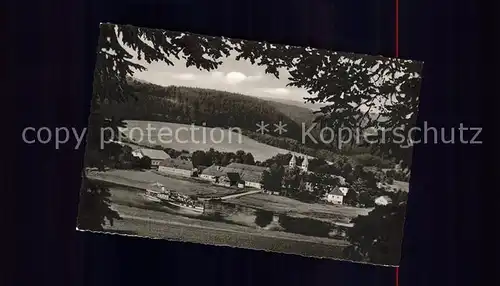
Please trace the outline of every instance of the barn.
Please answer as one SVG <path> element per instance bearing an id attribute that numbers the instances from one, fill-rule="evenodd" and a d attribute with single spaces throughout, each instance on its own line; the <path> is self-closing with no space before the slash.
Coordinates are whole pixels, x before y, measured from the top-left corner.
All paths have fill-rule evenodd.
<path id="1" fill-rule="evenodd" d="M 263 172 L 269 168 L 257 166 L 237 163 L 232 163 L 224 168 L 224 171 L 227 175 L 232 174 L 238 174 L 240 181 L 242 181 L 245 187 L 250 187 L 260 189 L 262 189 L 261 181 Z M 236 182 L 239 183 L 241 182 Z"/>
<path id="2" fill-rule="evenodd" d="M 133 151 L 132 150 L 132 155 L 138 158 L 149 157 L 151 160 L 151 167 L 154 168 L 158 168 L 162 161 L 171 158 L 167 153 L 162 150 L 150 149 L 144 148 L 140 148 Z"/>
<path id="3" fill-rule="evenodd" d="M 225 169 L 221 166 L 216 165 L 212 165 L 207 168 L 204 169 L 199 176 L 202 179 L 212 182 L 217 182 L 218 178 L 219 178 L 224 175 L 223 169 Z"/>
<path id="4" fill-rule="evenodd" d="M 193 176 L 194 170 L 193 164 L 189 161 L 177 159 L 170 158 L 163 161 L 162 161 L 158 169 L 158 171 L 159 171 L 166 174 L 178 175 L 186 177 L 190 177 Z"/>

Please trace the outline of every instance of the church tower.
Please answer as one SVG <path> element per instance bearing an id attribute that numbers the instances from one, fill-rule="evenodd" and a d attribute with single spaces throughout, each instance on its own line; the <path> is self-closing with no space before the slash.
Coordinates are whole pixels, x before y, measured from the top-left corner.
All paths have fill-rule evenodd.
<path id="1" fill-rule="evenodd" d="M 293 169 L 294 168 L 296 167 L 296 159 L 295 155 L 292 154 L 292 157 L 289 163 L 289 168 Z"/>
<path id="2" fill-rule="evenodd" d="M 305 156 L 302 162 L 301 168 L 304 172 L 308 172 L 308 167 L 309 165 L 308 158 Z"/>

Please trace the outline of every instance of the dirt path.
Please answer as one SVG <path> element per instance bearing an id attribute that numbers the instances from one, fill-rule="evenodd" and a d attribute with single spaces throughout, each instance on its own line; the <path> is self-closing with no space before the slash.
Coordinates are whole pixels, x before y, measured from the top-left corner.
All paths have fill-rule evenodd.
<path id="1" fill-rule="evenodd" d="M 220 198 L 222 200 L 231 199 L 240 197 L 253 194 L 261 193 L 263 191 L 259 190 L 252 190 L 254 191 L 249 191 L 242 193 L 230 195 L 224 196 Z"/>

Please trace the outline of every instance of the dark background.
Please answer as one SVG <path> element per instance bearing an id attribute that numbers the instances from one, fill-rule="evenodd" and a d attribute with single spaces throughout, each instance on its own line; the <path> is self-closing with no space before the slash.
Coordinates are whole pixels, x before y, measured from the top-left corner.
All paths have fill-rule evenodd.
<path id="1" fill-rule="evenodd" d="M 4 121 L 14 125 L 13 135 L 1 136 L 10 146 L 3 149 L 7 164 L 5 193 L 14 195 L 12 200 L 6 198 L 3 217 L 12 224 L 3 229 L 6 250 L 0 255 L 5 261 L 1 271 L 8 280 L 3 285 L 233 285 L 395 285 L 395 269 L 238 249 L 75 232 L 75 222 L 84 148 L 73 150 L 73 141 L 57 150 L 52 145 L 22 144 L 20 132 L 25 126 L 86 128 L 99 22 L 109 22 L 281 43 L 389 56 L 395 56 L 395 0 L 307 0 L 251 0 L 103 1 L 60 1 L 35 3 L 16 1 L 8 4 L 5 15 L 8 41 L 4 43 L 8 68 L 5 97 L 16 102 L 15 109 L 7 104 Z M 485 271 L 480 255 L 487 251 L 485 243 L 481 243 L 480 198 L 470 193 L 483 188 L 480 178 L 484 173 L 479 161 L 481 153 L 479 145 L 437 145 L 416 146 L 415 151 L 403 255 L 400 271 L 400 285 L 486 285 L 479 272 Z M 425 61 L 419 120 L 421 127 L 424 120 L 435 126 L 481 125 L 479 108 L 484 88 L 479 85 L 480 31 L 472 23 L 478 17 L 476 5 L 445 0 L 440 1 L 421 0 L 400 2 L 399 57 Z"/>

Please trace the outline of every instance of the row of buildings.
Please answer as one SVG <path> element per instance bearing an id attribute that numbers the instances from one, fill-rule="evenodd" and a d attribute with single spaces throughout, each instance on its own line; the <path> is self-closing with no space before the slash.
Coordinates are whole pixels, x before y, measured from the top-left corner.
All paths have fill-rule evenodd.
<path id="1" fill-rule="evenodd" d="M 195 168 L 193 165 L 189 155 L 181 156 L 178 158 L 171 158 L 166 152 L 159 150 L 141 148 L 133 151 L 133 155 L 140 158 L 146 156 L 151 159 L 151 167 L 163 173 L 187 177 L 197 176 L 201 179 L 211 182 L 214 184 L 227 187 L 247 188 L 264 189 L 261 183 L 263 172 L 269 168 L 259 166 L 236 163 L 231 163 L 226 166 L 222 166 L 214 165 L 203 168 Z M 329 203 L 338 204 L 343 204 L 343 200 L 348 191 L 343 178 L 339 177 L 340 185 L 329 190 L 323 199 Z M 298 167 L 296 158 L 294 154 L 285 169 L 297 168 L 304 173 L 311 173 L 307 156 Z M 305 182 L 306 189 L 312 191 L 314 187 L 310 182 Z"/>
<path id="2" fill-rule="evenodd" d="M 231 163 L 225 167 L 213 165 L 203 170 L 198 176 L 203 179 L 219 185 L 226 186 L 236 186 L 240 188 L 248 187 L 253 188 L 259 189 L 263 189 L 261 182 L 263 172 L 268 169 L 265 167 L 256 166 L 238 163 Z"/>

